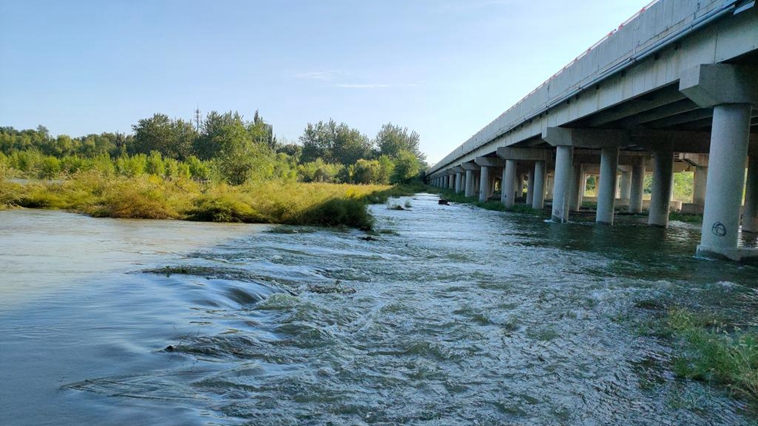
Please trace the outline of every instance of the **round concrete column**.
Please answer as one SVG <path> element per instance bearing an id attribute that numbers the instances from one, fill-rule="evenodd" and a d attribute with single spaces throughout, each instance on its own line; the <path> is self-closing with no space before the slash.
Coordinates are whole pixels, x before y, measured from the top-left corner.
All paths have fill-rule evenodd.
<path id="1" fill-rule="evenodd" d="M 527 183 L 527 188 L 526 205 L 533 205 L 534 187 L 534 167 L 530 167 L 528 172 Z"/>
<path id="2" fill-rule="evenodd" d="M 626 200 L 630 199 L 631 193 L 631 173 L 627 171 L 621 171 L 620 192 L 620 198 Z"/>
<path id="3" fill-rule="evenodd" d="M 456 172 L 455 179 L 455 190 L 456 194 L 461 193 L 462 191 L 462 187 L 463 183 L 462 181 L 463 177 L 462 173 L 458 172 Z"/>
<path id="4" fill-rule="evenodd" d="M 644 181 L 645 173 L 645 164 L 644 159 L 638 159 L 632 167 L 629 212 L 632 213 L 637 214 L 641 213 L 643 204 Z"/>
<path id="5" fill-rule="evenodd" d="M 575 164 L 573 167 L 571 182 L 570 196 L 569 203 L 569 207 L 570 211 L 580 211 L 584 191 L 582 190 L 581 186 L 583 182 L 583 166 L 580 164 Z"/>
<path id="6" fill-rule="evenodd" d="M 489 167 L 485 166 L 481 166 L 480 172 L 480 176 L 479 201 L 481 202 L 486 201 L 489 196 L 490 186 Z"/>
<path id="7" fill-rule="evenodd" d="M 507 207 L 512 207 L 515 202 L 515 195 L 512 189 L 513 187 L 513 182 L 516 180 L 517 164 L 516 160 L 506 159 L 501 186 L 501 202 Z"/>
<path id="8" fill-rule="evenodd" d="M 474 174 L 473 170 L 466 170 L 465 187 L 465 194 L 463 194 L 467 197 L 472 197 L 475 195 L 474 178 Z"/>
<path id="9" fill-rule="evenodd" d="M 547 173 L 547 168 L 546 170 L 546 182 L 545 186 L 546 192 L 546 198 L 552 200 L 554 196 L 553 189 L 554 191 L 554 169 L 552 175 L 548 174 Z"/>
<path id="10" fill-rule="evenodd" d="M 744 208 L 743 213 L 743 223 L 742 228 L 744 232 L 758 233 L 758 156 L 752 156 L 749 158 L 747 183 Z"/>
<path id="11" fill-rule="evenodd" d="M 741 204 L 744 185 L 745 164 L 747 155 L 751 114 L 751 104 L 725 104 L 714 107 L 707 185 L 701 242 L 698 248 L 698 254 L 716 254 L 739 260 L 737 246 Z"/>
<path id="12" fill-rule="evenodd" d="M 600 186 L 598 191 L 597 202 L 596 222 L 600 224 L 612 225 L 614 218 L 614 209 L 617 181 L 618 158 L 619 150 L 616 146 L 612 148 L 604 148 L 601 150 L 600 181 Z"/>
<path id="13" fill-rule="evenodd" d="M 552 220 L 561 223 L 567 222 L 569 218 L 569 203 L 572 175 L 573 147 L 569 146 L 556 146 L 556 159 L 553 195 Z"/>
<path id="14" fill-rule="evenodd" d="M 652 191 L 649 212 L 648 224 L 654 226 L 667 227 L 669 218 L 669 210 L 673 184 L 673 147 L 671 145 L 658 149 L 654 154 L 654 165 Z"/>
<path id="15" fill-rule="evenodd" d="M 534 178 L 534 186 L 532 204 L 532 208 L 542 210 L 544 207 L 545 190 L 546 172 L 546 166 L 545 161 L 536 161 L 533 174 Z"/>
<path id="16" fill-rule="evenodd" d="M 695 169 L 693 183 L 693 204 L 700 206 L 704 206 L 706 193 L 707 179 L 708 167 L 696 167 Z"/>

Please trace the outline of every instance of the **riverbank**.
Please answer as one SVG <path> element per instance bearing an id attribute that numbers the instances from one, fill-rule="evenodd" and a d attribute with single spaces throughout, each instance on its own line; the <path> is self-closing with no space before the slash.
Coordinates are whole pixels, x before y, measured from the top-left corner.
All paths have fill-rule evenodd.
<path id="1" fill-rule="evenodd" d="M 411 194 L 416 190 L 410 186 L 366 185 L 311 183 L 277 180 L 235 186 L 224 184 L 201 183 L 188 179 L 165 179 L 154 176 L 120 177 L 108 177 L 96 172 L 87 172 L 63 181 L 30 181 L 23 184 L 0 180 L 0 208 L 32 208 L 65 210 L 100 217 L 144 219 L 178 219 L 182 220 L 327 226 L 346 226 L 369 230 L 373 227 L 373 219 L 367 209 L 368 203 L 384 203 L 389 196 Z"/>

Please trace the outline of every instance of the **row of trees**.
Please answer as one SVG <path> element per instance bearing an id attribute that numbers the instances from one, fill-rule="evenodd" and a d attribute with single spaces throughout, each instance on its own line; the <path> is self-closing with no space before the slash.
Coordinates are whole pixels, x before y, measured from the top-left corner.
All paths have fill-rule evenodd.
<path id="1" fill-rule="evenodd" d="M 297 179 L 305 182 L 392 183 L 406 182 L 419 176 L 426 168 L 425 158 L 419 149 L 419 134 L 391 124 L 384 125 L 373 140 L 344 123 L 338 124 L 332 120 L 307 125 L 298 143 L 279 143 L 273 133 L 273 128 L 256 112 L 252 121 L 247 121 L 237 112 L 218 113 L 214 111 L 208 114 L 198 129 L 190 122 L 160 114 L 140 120 L 133 126 L 133 134 L 105 133 L 74 138 L 64 135 L 52 137 L 47 129 L 40 125 L 36 130 L 16 130 L 10 127 L 0 127 L 0 162 L 7 168 L 18 170 L 27 175 L 49 178 L 58 173 L 69 174 L 92 168 L 103 169 L 126 175 L 146 173 L 168 177 L 187 176 L 199 179 L 217 179 L 233 184 L 276 178 Z"/>

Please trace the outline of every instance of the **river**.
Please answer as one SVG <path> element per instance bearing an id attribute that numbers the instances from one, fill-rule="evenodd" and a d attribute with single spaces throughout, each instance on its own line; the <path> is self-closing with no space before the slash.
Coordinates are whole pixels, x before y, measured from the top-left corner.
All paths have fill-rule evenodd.
<path id="1" fill-rule="evenodd" d="M 559 226 L 528 215 L 491 212 L 464 205 L 439 206 L 434 195 L 420 194 L 408 200 L 413 206 L 403 212 L 372 205 L 380 233 L 372 239 L 360 231 L 278 226 L 97 219 L 63 212 L 15 210 L 0 214 L 0 425 L 182 425 L 395 424 L 740 425 L 755 424 L 743 405 L 716 386 L 676 379 L 669 368 L 673 348 L 664 340 L 638 331 L 638 324 L 650 316 L 645 304 L 659 300 L 751 313 L 758 304 L 758 268 L 694 258 L 699 228 L 676 222 L 668 229 L 646 227 L 639 218 L 619 218 L 618 226 L 606 227 L 581 222 Z"/>

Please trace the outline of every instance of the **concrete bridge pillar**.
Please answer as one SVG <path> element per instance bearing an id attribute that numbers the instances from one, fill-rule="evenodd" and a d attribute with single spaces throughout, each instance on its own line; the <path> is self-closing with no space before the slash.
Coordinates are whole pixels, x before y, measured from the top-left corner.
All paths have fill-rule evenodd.
<path id="1" fill-rule="evenodd" d="M 556 161 L 553 191 L 553 203 L 552 220 L 561 223 L 568 222 L 569 216 L 570 193 L 572 172 L 573 150 L 573 146 L 556 146 Z"/>
<path id="2" fill-rule="evenodd" d="M 544 208 L 545 189 L 546 173 L 546 161 L 536 161 L 534 168 L 534 186 L 532 204 L 532 208 L 540 210 Z"/>
<path id="3" fill-rule="evenodd" d="M 700 166 L 695 167 L 693 183 L 693 204 L 700 206 L 704 206 L 706 193 L 707 179 L 708 167 Z"/>
<path id="4" fill-rule="evenodd" d="M 654 162 L 653 179 L 651 199 L 649 210 L 648 224 L 654 226 L 667 227 L 669 219 L 670 202 L 673 188 L 673 145 L 668 143 L 654 151 Z"/>
<path id="5" fill-rule="evenodd" d="M 534 192 L 534 164 L 529 169 L 527 177 L 527 189 L 526 204 L 530 206 L 533 204 Z"/>
<path id="6" fill-rule="evenodd" d="M 513 190 L 517 172 L 517 161 L 510 159 L 505 159 L 505 166 L 501 188 L 501 202 L 507 207 L 512 207 L 515 202 L 515 194 Z"/>
<path id="7" fill-rule="evenodd" d="M 447 176 L 448 179 L 448 183 L 447 188 L 449 189 L 453 189 L 454 191 L 455 185 L 455 175 L 453 174 L 451 174 Z"/>
<path id="8" fill-rule="evenodd" d="M 485 201 L 489 197 L 490 187 L 489 166 L 481 166 L 480 173 L 479 201 L 481 202 Z"/>
<path id="9" fill-rule="evenodd" d="M 620 187 L 620 198 L 626 200 L 630 199 L 631 193 L 631 173 L 627 170 L 621 170 Z"/>
<path id="10" fill-rule="evenodd" d="M 747 175 L 747 183 L 744 208 L 743 213 L 742 230 L 745 232 L 758 233 L 758 155 L 751 155 L 749 158 Z"/>
<path id="11" fill-rule="evenodd" d="M 477 157 L 474 161 L 480 168 L 480 186 L 479 201 L 486 201 L 492 194 L 495 182 L 495 173 L 499 168 L 504 166 L 504 163 L 502 159 L 495 157 Z"/>
<path id="12" fill-rule="evenodd" d="M 478 174 L 479 166 L 473 162 L 469 162 L 461 164 L 461 168 L 465 171 L 465 177 L 463 186 L 462 191 L 463 189 L 465 197 L 474 197 L 476 194 L 477 183 L 476 178 Z"/>
<path id="13" fill-rule="evenodd" d="M 569 207 L 570 211 L 580 211 L 584 193 L 584 188 L 581 187 L 584 180 L 583 164 L 574 164 L 572 174 L 570 198 Z"/>
<path id="14" fill-rule="evenodd" d="M 546 174 L 545 186 L 546 190 L 546 199 L 548 199 L 552 200 L 554 197 L 554 172 L 553 170 L 553 174 Z"/>
<path id="15" fill-rule="evenodd" d="M 461 192 L 462 180 L 462 173 L 458 172 L 456 172 L 455 177 L 455 193 L 457 194 Z"/>
<path id="16" fill-rule="evenodd" d="M 638 214 L 641 213 L 643 204 L 644 179 L 645 175 L 645 159 L 639 159 L 632 165 L 629 210 L 630 213 Z"/>
<path id="17" fill-rule="evenodd" d="M 474 186 L 474 171 L 472 170 L 466 170 L 465 187 L 464 195 L 467 197 L 473 197 L 475 193 Z"/>
<path id="18" fill-rule="evenodd" d="M 738 260 L 758 255 L 758 250 L 742 249 L 738 248 L 740 213 L 745 182 L 745 165 L 748 153 L 752 107 L 758 103 L 758 67 L 746 67 L 734 65 L 719 64 L 715 65 L 701 65 L 685 70 L 680 77 L 679 90 L 701 107 L 713 107 L 713 117 L 708 171 L 701 243 L 696 251 L 700 255 Z"/>
<path id="19" fill-rule="evenodd" d="M 601 150 L 600 178 L 600 184 L 597 195 L 597 203 L 596 222 L 600 224 L 612 225 L 614 218 L 614 206 L 616 193 L 619 147 L 608 147 Z"/>
<path id="20" fill-rule="evenodd" d="M 742 201 L 744 170 L 749 139 L 750 119 L 752 106 L 748 104 L 725 104 L 714 107 L 714 112 L 705 205 L 701 243 L 698 247 L 698 254 L 718 254 L 739 260 L 740 256 L 737 248 L 740 212 Z"/>
<path id="21" fill-rule="evenodd" d="M 516 199 L 517 199 L 523 196 L 524 188 L 524 178 L 523 174 L 521 174 L 517 173 L 516 183 L 515 187 L 515 191 Z"/>

